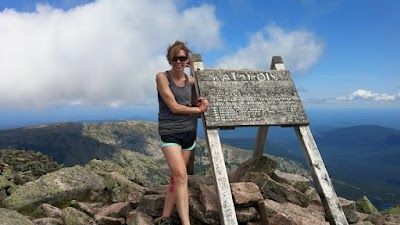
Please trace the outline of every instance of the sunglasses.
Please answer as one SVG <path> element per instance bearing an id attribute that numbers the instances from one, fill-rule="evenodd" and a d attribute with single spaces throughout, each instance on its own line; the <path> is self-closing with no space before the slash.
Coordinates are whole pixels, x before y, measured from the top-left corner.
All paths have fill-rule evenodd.
<path id="1" fill-rule="evenodd" d="M 172 62 L 173 60 L 175 62 L 179 60 L 181 62 L 182 62 L 186 61 L 188 57 L 186 56 L 175 56 L 172 58 Z"/>

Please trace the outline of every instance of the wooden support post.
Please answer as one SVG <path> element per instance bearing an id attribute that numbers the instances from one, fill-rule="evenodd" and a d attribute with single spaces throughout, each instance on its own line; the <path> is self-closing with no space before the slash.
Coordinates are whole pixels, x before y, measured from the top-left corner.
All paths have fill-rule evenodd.
<path id="1" fill-rule="evenodd" d="M 195 162 L 196 148 L 192 150 L 187 167 L 187 171 L 188 175 L 193 175 L 194 173 L 194 166 Z M 197 101 L 198 95 L 197 97 L 196 87 L 192 87 L 191 92 L 191 104 L 194 105 L 196 104 L 196 99 Z M 198 57 L 196 54 L 195 56 L 191 58 L 190 63 L 191 61 L 191 68 L 194 66 L 192 62 L 197 61 L 197 62 L 201 62 L 201 57 Z M 197 125 L 198 119 L 201 116 L 193 115 L 193 122 L 195 126 L 196 135 L 197 137 Z M 190 76 L 194 77 L 194 73 L 193 69 L 191 69 L 190 72 Z"/>
<path id="2" fill-rule="evenodd" d="M 295 126 L 294 128 L 297 136 L 301 144 L 303 150 L 306 157 L 309 168 L 310 168 L 314 183 L 322 202 L 329 221 L 331 225 L 348 225 L 348 223 L 340 205 L 338 199 L 331 181 L 315 142 L 309 127 L 308 125 L 306 126 Z"/>
<path id="3" fill-rule="evenodd" d="M 258 129 L 257 133 L 255 150 L 253 152 L 253 158 L 255 158 L 263 155 L 264 149 L 266 143 L 267 133 L 268 135 L 268 130 L 269 126 L 259 126 Z"/>
<path id="4" fill-rule="evenodd" d="M 236 225 L 238 224 L 234 205 L 233 201 L 229 182 L 226 168 L 224 160 L 224 156 L 219 136 L 217 129 L 205 129 L 205 133 L 207 138 L 207 142 L 209 151 L 211 164 L 213 169 L 214 178 L 218 196 L 219 210 L 220 221 L 222 225 Z"/>
<path id="5" fill-rule="evenodd" d="M 220 140 L 219 134 L 217 129 L 207 129 L 204 117 L 204 113 L 201 114 L 204 130 L 206 137 L 209 153 L 210 160 L 213 170 L 213 175 L 215 182 L 216 189 L 218 197 L 219 213 L 220 221 L 222 225 L 236 225 L 238 224 L 234 205 L 231 192 L 229 181 L 225 164 L 224 160 L 224 156 Z M 191 65 L 192 72 L 198 70 L 205 70 L 201 59 L 201 55 L 195 53 L 192 57 L 192 67 Z M 199 89 L 197 81 L 196 83 L 196 91 L 198 97 L 199 95 Z"/>
<path id="6" fill-rule="evenodd" d="M 266 142 L 267 138 L 268 130 L 269 126 L 264 126 L 266 125 L 262 126 L 259 126 L 258 129 L 256 140 L 256 144 L 255 149 L 253 152 L 253 158 L 255 158 L 263 155 Z M 283 63 L 282 58 L 278 56 L 274 56 L 272 59 L 270 67 L 271 70 L 285 70 L 285 67 Z"/>
<path id="7" fill-rule="evenodd" d="M 339 204 L 339 202 L 333 186 L 330 179 L 318 149 L 308 125 L 303 125 L 301 126 L 294 126 L 295 131 L 301 145 L 307 161 L 310 170 L 313 177 L 314 183 L 322 202 L 329 221 L 331 225 L 348 225 L 347 220 Z M 271 70 L 285 70 L 285 67 L 282 58 L 278 56 L 273 56 L 271 64 Z"/>

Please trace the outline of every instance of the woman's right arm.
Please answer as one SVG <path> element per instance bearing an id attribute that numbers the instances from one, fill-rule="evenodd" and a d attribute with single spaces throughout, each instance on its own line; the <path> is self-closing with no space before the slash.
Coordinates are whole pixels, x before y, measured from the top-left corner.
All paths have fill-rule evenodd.
<path id="1" fill-rule="evenodd" d="M 181 114 L 194 114 L 203 112 L 206 110 L 208 102 L 202 103 L 197 107 L 191 107 L 183 105 L 177 103 L 173 94 L 169 87 L 169 82 L 166 76 L 165 72 L 161 72 L 156 75 L 156 79 L 157 89 L 160 94 L 160 95 L 172 113 Z"/>

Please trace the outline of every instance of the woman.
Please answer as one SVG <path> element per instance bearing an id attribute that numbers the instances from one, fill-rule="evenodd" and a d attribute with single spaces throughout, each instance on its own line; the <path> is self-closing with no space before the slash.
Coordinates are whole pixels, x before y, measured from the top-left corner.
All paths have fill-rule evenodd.
<path id="1" fill-rule="evenodd" d="M 162 143 L 162 150 L 171 172 L 170 185 L 166 194 L 162 217 L 159 223 L 161 225 L 171 224 L 170 217 L 175 206 L 176 205 L 182 224 L 183 225 L 190 225 L 189 212 L 188 189 L 187 185 L 188 179 L 187 171 L 186 167 L 190 157 L 191 151 L 195 146 L 196 133 L 194 121 L 191 114 L 196 114 L 204 112 L 208 106 L 208 102 L 204 97 L 199 97 L 196 102 L 196 106 L 191 106 L 191 89 L 195 82 L 194 78 L 185 74 L 184 70 L 188 64 L 190 59 L 190 51 L 184 43 L 180 41 L 176 41 L 172 46 L 169 46 L 166 57 L 172 68 L 168 71 L 157 73 L 156 80 L 158 93 L 159 109 L 158 122 L 160 123 L 158 128 Z"/>

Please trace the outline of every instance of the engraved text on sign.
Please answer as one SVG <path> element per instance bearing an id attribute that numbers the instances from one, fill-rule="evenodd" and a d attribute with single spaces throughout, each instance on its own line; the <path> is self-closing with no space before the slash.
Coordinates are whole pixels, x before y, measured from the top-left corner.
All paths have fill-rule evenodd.
<path id="1" fill-rule="evenodd" d="M 233 70 L 208 69 L 196 71 L 196 79 L 198 84 L 200 95 L 206 97 L 210 103 L 208 109 L 205 113 L 205 119 L 206 127 L 226 127 L 247 126 L 270 125 L 300 125 L 309 123 L 296 89 L 290 75 L 289 71 L 281 70 L 269 70 L 265 71 L 257 70 Z"/>

